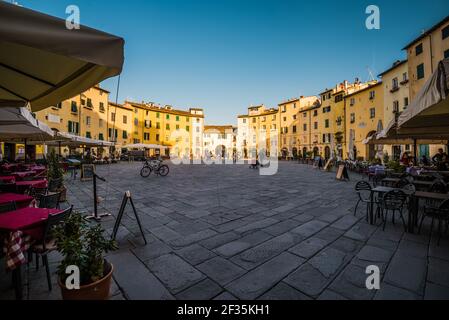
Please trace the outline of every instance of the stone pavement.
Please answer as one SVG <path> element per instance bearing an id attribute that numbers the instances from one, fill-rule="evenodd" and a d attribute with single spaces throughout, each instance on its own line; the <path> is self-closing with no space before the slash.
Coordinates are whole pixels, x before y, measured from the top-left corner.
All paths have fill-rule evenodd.
<path id="1" fill-rule="evenodd" d="M 100 210 L 117 215 L 124 192 L 130 189 L 149 243 L 144 247 L 136 220 L 128 207 L 118 234 L 120 249 L 107 257 L 115 266 L 113 299 L 333 299 L 449 299 L 449 239 L 443 239 L 439 248 L 426 227 L 421 236 L 403 233 L 401 222 L 394 225 L 389 221 L 385 232 L 379 227 L 367 224 L 362 206 L 355 218 L 353 213 L 356 197 L 353 184 L 362 177 L 352 174 L 352 182 L 337 182 L 334 173 L 319 172 L 310 166 L 282 161 L 277 175 L 260 177 L 257 170 L 250 170 L 247 165 L 216 165 L 170 166 L 170 175 L 164 178 L 153 175 L 146 179 L 139 177 L 140 163 L 126 163 L 97 167 L 98 174 L 106 178 L 109 183 L 99 183 L 99 194 L 103 199 Z M 30 299 L 60 299 L 60 294 L 56 282 L 52 292 L 48 292 L 43 267 L 37 273 L 33 266 L 24 271 L 26 297 Z M 76 209 L 90 213 L 93 205 L 91 182 L 68 181 L 69 199 Z M 366 268 L 369 264 L 378 266 L 382 271 L 381 291 L 366 290 Z M 11 299 L 10 276 L 0 271 L 0 298 Z M 115 219 L 107 217 L 102 224 L 110 233 Z M 54 273 L 59 258 L 56 252 L 51 258 Z"/>

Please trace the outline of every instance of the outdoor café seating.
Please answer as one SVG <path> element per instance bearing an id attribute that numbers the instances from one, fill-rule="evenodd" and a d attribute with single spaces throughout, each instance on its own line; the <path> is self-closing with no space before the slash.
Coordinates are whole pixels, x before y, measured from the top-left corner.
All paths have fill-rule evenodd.
<path id="1" fill-rule="evenodd" d="M 449 200 L 446 200 L 441 203 L 439 207 L 425 207 L 421 219 L 419 226 L 418 233 L 420 235 L 424 220 L 428 217 L 432 219 L 431 222 L 430 233 L 434 232 L 433 231 L 434 225 L 435 220 L 438 220 L 438 244 L 439 246 L 442 235 L 443 222 L 444 224 L 445 232 L 449 231 L 448 230 L 449 218 Z"/>

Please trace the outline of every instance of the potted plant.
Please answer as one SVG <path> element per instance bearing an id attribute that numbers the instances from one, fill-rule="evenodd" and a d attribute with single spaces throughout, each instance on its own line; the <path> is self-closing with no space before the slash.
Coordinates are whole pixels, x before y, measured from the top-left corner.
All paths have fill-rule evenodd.
<path id="1" fill-rule="evenodd" d="M 59 159 L 54 150 L 52 150 L 47 156 L 48 168 L 47 173 L 47 177 L 49 182 L 49 188 L 48 188 L 50 192 L 57 192 L 61 194 L 60 199 L 61 203 L 62 202 L 66 201 L 66 189 L 63 182 L 63 177 L 64 173 L 59 163 Z"/>
<path id="2" fill-rule="evenodd" d="M 61 289 L 61 293 L 64 300 L 108 300 L 110 293 L 111 282 L 113 271 L 113 265 L 104 259 L 104 254 L 117 249 L 115 241 L 105 237 L 104 232 L 100 224 L 91 225 L 78 213 L 73 213 L 60 225 L 54 231 L 54 236 L 58 250 L 62 254 L 63 258 L 58 268 L 58 283 Z M 65 272 L 69 266 L 75 266 L 79 268 L 80 282 L 80 288 L 69 290 L 66 286 L 66 280 L 69 275 Z"/>

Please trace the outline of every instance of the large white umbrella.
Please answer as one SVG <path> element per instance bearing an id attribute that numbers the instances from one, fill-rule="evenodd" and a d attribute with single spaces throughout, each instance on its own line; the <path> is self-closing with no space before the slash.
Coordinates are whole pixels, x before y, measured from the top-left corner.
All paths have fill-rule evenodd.
<path id="1" fill-rule="evenodd" d="M 350 129 L 350 134 L 348 144 L 348 155 L 350 160 L 355 160 L 354 149 L 354 147 L 355 133 L 353 129 Z"/>
<path id="2" fill-rule="evenodd" d="M 26 108 L 5 107 L 0 109 L 0 140 L 7 141 L 13 141 L 27 139 L 28 142 L 37 141 L 35 142 L 40 142 L 52 139 L 54 136 L 54 132 L 44 123 L 34 118 L 31 112 Z"/>
<path id="3" fill-rule="evenodd" d="M 124 39 L 83 26 L 78 30 L 71 30 L 67 29 L 65 20 L 47 15 L 15 5 L 0 1 L 0 107 L 23 107 L 28 102 L 34 112 L 56 104 L 80 93 L 99 83 L 103 80 L 121 73 L 124 59 Z"/>
<path id="4" fill-rule="evenodd" d="M 433 137 L 434 138 L 449 139 L 449 59 L 443 59 L 438 65 L 437 69 L 423 87 L 409 107 L 399 116 L 397 126 L 399 134 L 409 136 L 415 138 Z"/>
<path id="5" fill-rule="evenodd" d="M 167 147 L 165 146 L 153 144 L 145 144 L 139 143 L 141 144 L 131 144 L 123 146 L 122 148 L 129 149 L 167 149 Z"/>

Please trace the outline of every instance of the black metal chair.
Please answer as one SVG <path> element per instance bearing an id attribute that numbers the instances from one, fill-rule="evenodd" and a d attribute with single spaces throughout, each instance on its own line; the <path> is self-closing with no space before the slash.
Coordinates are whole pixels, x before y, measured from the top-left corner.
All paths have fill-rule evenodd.
<path id="1" fill-rule="evenodd" d="M 429 192 L 446 194 L 448 192 L 447 185 L 443 182 L 445 181 L 440 180 L 436 180 L 429 189 Z"/>
<path id="2" fill-rule="evenodd" d="M 394 190 L 389 192 L 384 195 L 379 203 L 379 207 L 383 220 L 383 230 L 385 230 L 388 214 L 391 210 L 392 214 L 392 223 L 395 224 L 395 216 L 396 212 L 399 212 L 401 218 L 404 226 L 405 232 L 407 229 L 407 225 L 404 218 L 403 214 L 403 210 L 405 206 L 407 199 L 407 194 L 400 190 Z"/>
<path id="3" fill-rule="evenodd" d="M 0 192 L 5 193 L 17 193 L 17 187 L 15 183 L 0 183 Z"/>
<path id="4" fill-rule="evenodd" d="M 35 198 L 35 199 L 39 199 L 40 197 L 48 194 L 48 188 L 44 187 L 45 188 L 32 187 L 29 192 L 29 195 Z"/>
<path id="5" fill-rule="evenodd" d="M 396 188 L 400 188 L 401 189 L 410 184 L 412 184 L 413 180 L 410 176 L 405 176 L 407 177 L 401 177 L 399 182 L 395 185 Z"/>
<path id="6" fill-rule="evenodd" d="M 356 184 L 355 188 L 358 198 L 358 200 L 354 210 L 354 216 L 356 216 L 358 207 L 361 203 L 365 203 L 366 205 L 366 217 L 368 218 L 369 209 L 371 204 L 371 194 L 372 188 L 370 184 L 366 181 L 360 181 Z"/>
<path id="7" fill-rule="evenodd" d="M 16 208 L 16 203 L 14 202 L 10 202 L 5 204 L 0 204 L 0 214 L 12 211 L 14 211 L 18 208 Z"/>
<path id="8" fill-rule="evenodd" d="M 47 281 L 48 287 L 50 292 L 52 290 L 51 275 L 48 260 L 48 254 L 53 251 L 57 250 L 56 241 L 52 237 L 52 232 L 53 228 L 60 224 L 64 222 L 67 217 L 72 213 L 73 207 L 72 205 L 71 207 L 58 214 L 50 214 L 46 222 L 42 239 L 37 242 L 31 249 L 32 252 L 36 254 L 36 269 L 38 269 L 39 263 L 39 257 L 41 256 L 44 265 L 46 269 Z"/>
<path id="9" fill-rule="evenodd" d="M 53 193 L 49 194 L 40 196 L 38 201 L 39 203 L 39 208 L 45 208 L 54 209 L 58 209 L 59 207 L 59 202 L 61 194 L 62 193 Z"/>
<path id="10" fill-rule="evenodd" d="M 418 230 L 418 234 L 420 234 L 422 229 L 423 223 L 425 218 L 428 217 L 432 218 L 431 225 L 430 233 L 432 234 L 434 226 L 435 219 L 438 219 L 438 241 L 437 245 L 439 246 L 442 235 L 441 229 L 443 221 L 446 223 L 445 228 L 445 234 L 448 230 L 449 218 L 449 200 L 444 200 L 438 208 L 432 207 L 425 207 L 422 216 Z"/>

